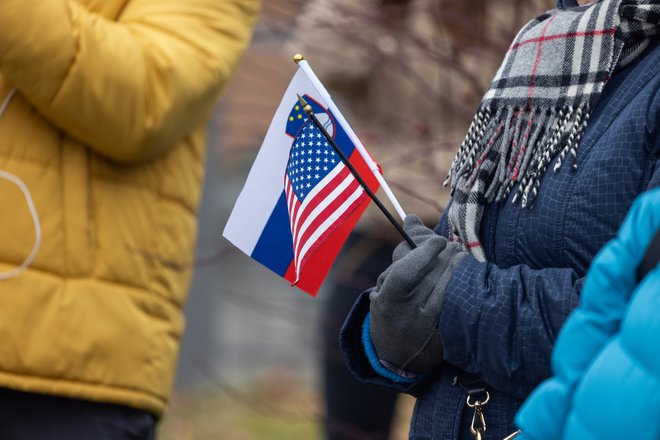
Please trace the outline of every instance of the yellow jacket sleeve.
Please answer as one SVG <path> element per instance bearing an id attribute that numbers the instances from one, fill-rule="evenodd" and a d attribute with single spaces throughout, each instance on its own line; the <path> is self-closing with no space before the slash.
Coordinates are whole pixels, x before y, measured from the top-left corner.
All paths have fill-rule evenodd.
<path id="1" fill-rule="evenodd" d="M 149 159 L 167 150 L 195 127 L 211 108 L 248 42 L 258 7 L 258 0 L 127 0 L 117 19 L 106 18 L 73 0 L 50 0 L 37 3 L 23 0 L 0 0 L 0 73 L 18 88 L 21 94 L 57 127 L 101 154 L 118 161 L 130 163 Z"/>

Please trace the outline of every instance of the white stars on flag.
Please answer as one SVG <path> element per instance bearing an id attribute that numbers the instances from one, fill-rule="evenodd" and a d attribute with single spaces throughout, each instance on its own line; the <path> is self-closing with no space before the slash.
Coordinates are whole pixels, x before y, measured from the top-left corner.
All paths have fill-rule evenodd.
<path id="1" fill-rule="evenodd" d="M 340 160 L 339 156 L 312 123 L 308 123 L 304 127 L 301 133 L 293 144 L 287 169 L 287 174 L 292 185 L 295 194 L 301 202 L 305 199 L 309 189 L 321 181 Z M 305 139 L 318 139 L 322 139 L 312 142 Z M 308 148 L 314 144 L 315 149 Z M 325 165 L 320 166 L 321 162 Z"/>

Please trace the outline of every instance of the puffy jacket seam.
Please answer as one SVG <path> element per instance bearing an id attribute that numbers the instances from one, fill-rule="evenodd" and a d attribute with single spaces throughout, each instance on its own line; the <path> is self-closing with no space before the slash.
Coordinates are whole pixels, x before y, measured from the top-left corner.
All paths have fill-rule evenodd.
<path id="1" fill-rule="evenodd" d="M 50 106 L 57 100 L 62 89 L 69 77 L 71 72 L 77 63 L 80 55 L 80 45 L 79 38 L 73 38 L 75 44 L 74 49 L 74 54 L 69 64 L 63 72 L 62 79 L 59 84 L 57 88 L 53 93 L 52 96 L 47 105 Z M 76 24 L 73 19 L 71 11 L 71 2 L 66 2 L 65 6 L 70 24 L 74 27 Z M 75 28 L 72 33 L 75 35 L 77 33 Z"/>
<path id="2" fill-rule="evenodd" d="M 146 281 L 149 290 L 153 291 L 157 290 L 153 287 L 156 285 L 157 273 L 156 267 L 158 266 L 161 260 L 156 256 L 160 254 L 160 242 L 159 237 L 162 237 L 163 220 L 163 216 L 158 216 L 155 220 L 149 243 L 149 248 L 153 250 L 154 256 L 156 258 L 149 258 L 149 264 L 151 269 L 148 271 L 148 275 Z M 162 205 L 165 201 L 163 197 L 157 194 L 156 197 L 155 203 L 159 212 L 162 212 Z"/>
<path id="3" fill-rule="evenodd" d="M 88 280 L 91 281 L 96 281 L 111 286 L 121 287 L 137 294 L 145 295 L 151 298 L 155 298 L 178 309 L 182 309 L 182 305 L 171 299 L 165 297 L 152 290 L 144 287 L 131 284 L 125 284 L 112 281 L 102 278 L 79 277 L 73 276 L 64 276 L 49 270 L 32 266 L 29 270 L 31 272 L 39 272 L 53 277 L 58 279 L 62 282 L 70 283 L 77 280 L 82 281 Z"/>
<path id="4" fill-rule="evenodd" d="M 619 333 L 614 337 L 619 339 L 620 341 L 621 350 L 631 359 L 631 363 L 636 367 L 643 371 L 647 377 L 652 378 L 656 383 L 660 385 L 660 378 L 653 369 L 653 368 L 647 365 L 645 360 L 641 357 L 632 352 L 628 346 L 624 342 L 622 335 L 622 333 Z"/>
<path id="5" fill-rule="evenodd" d="M 143 287 L 115 282 L 101 278 L 96 278 L 97 281 L 111 286 L 115 286 L 119 287 L 128 288 L 133 292 L 139 292 L 140 295 L 145 295 L 151 298 L 155 298 L 174 307 L 179 310 L 182 310 L 182 305 L 171 299 L 163 296 L 152 290 Z"/>
<path id="6" fill-rule="evenodd" d="M 62 252 L 63 259 L 60 277 L 63 283 L 66 283 L 69 275 L 69 238 L 67 234 L 68 216 L 67 209 L 61 209 L 62 221 L 62 240 L 63 245 Z M 62 200 L 62 206 L 67 205 L 64 201 L 66 196 L 65 191 L 64 176 L 66 164 L 64 162 L 64 146 L 60 144 L 59 147 L 60 174 L 58 177 L 60 200 Z M 55 275 L 55 272 L 45 271 L 54 275 Z"/>
<path id="7" fill-rule="evenodd" d="M 124 1 L 121 7 L 117 12 L 114 17 L 117 21 L 122 21 L 122 17 L 124 13 L 129 2 L 128 1 Z"/>
<path id="8" fill-rule="evenodd" d="M 184 202 L 182 200 L 178 199 L 174 196 L 169 195 L 159 192 L 154 192 L 159 199 L 159 201 L 164 202 L 170 203 L 178 206 L 186 211 L 191 215 L 196 216 L 196 210 L 189 206 Z"/>
<path id="9" fill-rule="evenodd" d="M 182 200 L 173 195 L 169 195 L 147 184 L 142 184 L 135 182 L 125 182 L 114 180 L 112 178 L 104 176 L 95 175 L 91 178 L 115 185 L 130 186 L 150 193 L 162 200 L 178 205 L 185 210 L 189 212 L 190 215 L 196 216 L 196 210 L 191 206 Z"/>
<path id="10" fill-rule="evenodd" d="M 149 389 L 136 388 L 119 385 L 114 385 L 98 383 L 58 377 L 48 377 L 36 375 L 21 373 L 0 369 L 2 373 L 14 376 L 19 376 L 33 378 L 41 380 L 46 380 L 64 383 L 79 384 L 88 385 L 99 388 L 107 388 L 118 389 L 145 394 L 146 394 L 164 403 L 165 401 L 163 397 L 148 390 Z"/>
<path id="11" fill-rule="evenodd" d="M 20 159 L 13 155 L 4 153 L 0 153 L 0 158 L 3 158 L 9 161 L 16 161 L 22 163 L 28 163 L 36 165 L 42 166 L 47 169 L 53 161 L 48 160 L 42 161 L 34 158 L 26 157 L 20 157 Z"/>

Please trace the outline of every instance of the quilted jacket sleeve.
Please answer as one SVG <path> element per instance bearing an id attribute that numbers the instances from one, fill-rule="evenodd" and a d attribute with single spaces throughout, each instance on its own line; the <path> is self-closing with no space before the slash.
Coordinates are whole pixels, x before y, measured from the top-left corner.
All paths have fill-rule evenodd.
<path id="1" fill-rule="evenodd" d="M 445 350 L 443 359 L 466 371 L 481 375 L 488 384 L 519 398 L 525 398 L 533 388 L 550 374 L 550 353 L 560 327 L 568 315 L 578 304 L 583 281 L 574 270 L 562 268 L 534 270 L 524 264 L 504 269 L 490 263 L 479 261 L 468 255 L 454 274 L 446 291 L 439 327 Z"/>
<path id="2" fill-rule="evenodd" d="M 99 153 L 117 161 L 132 162 L 148 159 L 165 151 L 198 125 L 208 112 L 231 73 L 248 41 L 259 0 L 127 0 L 118 18 L 109 19 L 90 11 L 77 0 L 51 0 L 37 3 L 20 0 L 0 0 L 0 72 L 47 118 L 66 133 L 88 145 Z"/>

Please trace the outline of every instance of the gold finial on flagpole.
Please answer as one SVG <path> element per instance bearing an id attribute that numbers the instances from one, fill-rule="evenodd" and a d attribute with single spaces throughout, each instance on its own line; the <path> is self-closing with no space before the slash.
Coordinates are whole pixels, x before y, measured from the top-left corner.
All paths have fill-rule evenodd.
<path id="1" fill-rule="evenodd" d="M 300 94 L 297 94 L 300 103 L 303 107 L 303 111 L 308 115 L 312 115 L 313 114 L 313 110 L 311 106 L 305 100 Z"/>
<path id="2" fill-rule="evenodd" d="M 293 57 L 293 61 L 297 64 L 304 59 L 303 55 L 299 53 L 296 53 Z"/>

